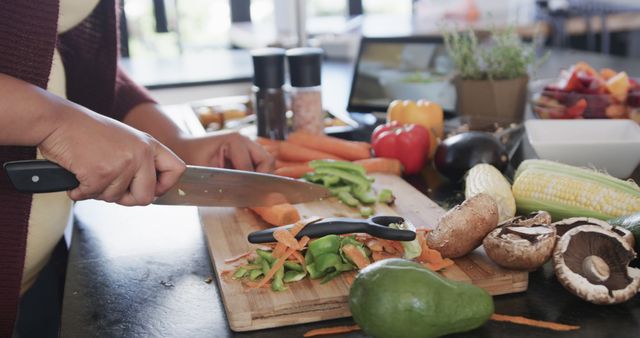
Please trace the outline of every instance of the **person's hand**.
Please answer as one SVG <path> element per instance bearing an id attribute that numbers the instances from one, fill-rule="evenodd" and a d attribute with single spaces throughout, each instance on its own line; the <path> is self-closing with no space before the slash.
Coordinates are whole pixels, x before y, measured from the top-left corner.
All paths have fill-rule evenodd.
<path id="1" fill-rule="evenodd" d="M 79 106 L 66 107 L 62 113 L 58 126 L 38 146 L 44 157 L 55 162 L 74 173 L 80 184 L 77 188 L 68 192 L 69 197 L 74 200 L 80 200 L 93 198 L 125 205 L 145 205 L 151 203 L 156 195 L 162 194 L 174 185 L 186 168 L 184 162 L 168 149 L 149 135 L 119 122 L 90 111 Z"/>
<path id="2" fill-rule="evenodd" d="M 195 165 L 219 167 L 251 171 L 266 172 L 272 172 L 274 169 L 275 159 L 267 152 L 260 145 L 237 133 L 228 133 L 226 134 L 221 134 L 182 139 L 179 143 L 175 145 L 175 150 L 185 162 Z"/>

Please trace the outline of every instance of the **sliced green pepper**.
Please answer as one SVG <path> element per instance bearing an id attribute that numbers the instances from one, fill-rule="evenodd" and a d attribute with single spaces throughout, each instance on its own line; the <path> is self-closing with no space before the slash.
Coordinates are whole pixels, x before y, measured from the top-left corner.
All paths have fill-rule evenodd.
<path id="1" fill-rule="evenodd" d="M 263 260 L 261 264 L 262 265 L 262 269 L 261 269 L 264 275 L 268 275 L 267 274 L 271 268 L 270 265 L 267 260 Z"/>
<path id="2" fill-rule="evenodd" d="M 330 253 L 326 253 L 314 258 L 316 259 L 316 267 L 319 271 L 327 273 L 331 269 L 334 269 L 330 271 L 338 270 L 338 267 L 342 264 L 342 260 L 338 254 Z"/>
<path id="3" fill-rule="evenodd" d="M 323 160 L 314 160 L 309 163 L 309 166 L 315 169 L 322 168 L 334 168 L 343 170 L 352 171 L 363 176 L 366 176 L 366 171 L 364 167 L 360 165 L 351 162 L 343 161 L 339 161 L 331 160 L 333 161 Z"/>
<path id="4" fill-rule="evenodd" d="M 313 257 L 313 261 L 317 263 L 318 257 L 324 254 L 330 253 L 337 254 L 339 250 L 340 246 L 340 237 L 334 234 L 324 236 L 309 243 L 308 252 L 310 252 Z"/>
<path id="5" fill-rule="evenodd" d="M 285 261 L 284 266 L 287 269 L 292 270 L 298 272 L 304 272 L 304 270 L 303 266 L 298 263 L 293 262 L 289 261 Z"/>
<path id="6" fill-rule="evenodd" d="M 352 193 L 354 197 L 364 204 L 372 204 L 376 202 L 376 198 L 369 192 L 369 188 L 368 190 L 366 190 L 359 186 L 355 186 L 352 192 Z"/>
<path id="7" fill-rule="evenodd" d="M 313 257 L 310 251 L 308 250 L 307 250 L 304 257 L 305 259 L 305 264 L 308 265 L 313 263 Z"/>
<path id="8" fill-rule="evenodd" d="M 259 269 L 250 271 L 249 275 L 249 279 L 253 281 L 257 279 L 259 276 L 263 275 L 263 271 L 261 269 L 257 270 Z"/>
<path id="9" fill-rule="evenodd" d="M 316 263 L 312 263 L 307 265 L 307 272 L 308 272 L 311 279 L 316 279 L 324 276 L 324 273 L 316 269 L 315 264 Z"/>
<path id="10" fill-rule="evenodd" d="M 294 282 L 302 280 L 306 275 L 306 272 L 292 271 L 286 271 L 282 280 L 286 283 Z"/>
<path id="11" fill-rule="evenodd" d="M 340 201 L 347 205 L 351 207 L 357 207 L 359 204 L 359 202 L 351 193 L 343 191 L 339 191 L 337 195 Z"/>
<path id="12" fill-rule="evenodd" d="M 259 249 L 258 250 L 257 248 L 256 253 L 270 264 L 272 264 L 274 263 L 276 259 L 272 256 L 271 252 Z"/>
<path id="13" fill-rule="evenodd" d="M 333 196 L 337 196 L 340 192 L 345 192 L 350 193 L 352 188 L 348 185 L 346 185 L 344 186 L 330 187 L 329 189 L 330 191 Z"/>
<path id="14" fill-rule="evenodd" d="M 239 267 L 235 272 L 232 277 L 234 279 L 239 279 L 244 277 L 248 272 L 248 270 L 243 267 Z"/>
<path id="15" fill-rule="evenodd" d="M 359 210 L 361 216 L 366 218 L 370 217 L 374 215 L 375 211 L 372 207 L 366 206 L 362 206 L 364 207 L 360 207 Z"/>
<path id="16" fill-rule="evenodd" d="M 366 190 L 369 190 L 371 183 L 368 178 L 358 174 L 338 169 L 334 168 L 326 167 L 320 167 L 315 169 L 316 173 L 322 174 L 333 175 L 338 177 L 342 180 L 350 183 L 356 186 L 359 186 Z"/>
<path id="17" fill-rule="evenodd" d="M 283 291 L 287 289 L 288 288 L 284 286 L 284 282 L 283 279 L 285 274 L 284 269 L 284 267 L 280 267 L 276 272 L 271 283 L 271 289 L 274 291 Z"/>
<path id="18" fill-rule="evenodd" d="M 395 197 L 390 189 L 384 189 L 379 193 L 378 197 L 378 201 L 382 203 L 384 203 L 388 205 L 392 205 L 395 201 Z"/>
<path id="19" fill-rule="evenodd" d="M 327 283 L 328 282 L 342 273 L 341 271 L 336 270 L 336 271 L 326 274 L 320 283 L 323 284 Z"/>

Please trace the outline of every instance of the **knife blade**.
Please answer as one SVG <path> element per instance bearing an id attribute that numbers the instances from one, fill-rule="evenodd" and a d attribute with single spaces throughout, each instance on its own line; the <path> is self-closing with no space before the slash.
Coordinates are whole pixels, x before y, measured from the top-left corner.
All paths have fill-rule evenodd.
<path id="1" fill-rule="evenodd" d="M 193 166 L 187 166 L 187 169 L 176 184 L 166 193 L 157 197 L 153 204 L 170 205 L 218 206 L 245 207 L 268 206 L 284 203 L 294 204 L 316 200 L 331 196 L 329 190 L 321 186 L 289 178 L 260 173 L 228 169 Z M 4 163 L 4 168 L 16 190 L 27 193 L 43 193 L 70 190 L 80 185 L 74 174 L 53 162 L 45 160 L 29 160 L 25 161 L 14 161 Z"/>

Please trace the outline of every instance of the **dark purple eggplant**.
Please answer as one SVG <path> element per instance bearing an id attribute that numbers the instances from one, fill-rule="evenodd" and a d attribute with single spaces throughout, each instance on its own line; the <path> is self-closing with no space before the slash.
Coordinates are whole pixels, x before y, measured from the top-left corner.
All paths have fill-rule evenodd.
<path id="1" fill-rule="evenodd" d="M 475 131 L 468 131 L 448 138 L 441 142 L 437 148 L 434 159 L 434 166 L 439 173 L 453 181 L 457 181 L 461 179 L 470 168 L 479 163 L 487 163 L 492 165 L 502 172 L 507 168 L 509 160 L 508 152 L 503 145 L 490 133 Z"/>

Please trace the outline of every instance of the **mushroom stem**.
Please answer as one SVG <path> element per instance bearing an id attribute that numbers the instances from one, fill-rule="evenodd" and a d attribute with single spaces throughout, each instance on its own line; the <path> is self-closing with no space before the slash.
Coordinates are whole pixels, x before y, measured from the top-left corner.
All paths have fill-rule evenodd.
<path id="1" fill-rule="evenodd" d="M 600 283 L 606 281 L 610 276 L 610 269 L 607 263 L 603 259 L 598 256 L 590 255 L 585 258 L 582 263 L 582 267 L 586 277 L 590 282 L 595 283 Z"/>

